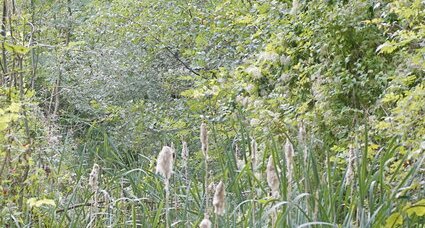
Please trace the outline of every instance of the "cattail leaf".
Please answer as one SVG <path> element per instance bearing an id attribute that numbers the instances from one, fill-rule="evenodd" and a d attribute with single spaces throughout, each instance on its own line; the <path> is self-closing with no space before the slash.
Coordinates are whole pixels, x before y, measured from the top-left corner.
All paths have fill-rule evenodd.
<path id="1" fill-rule="evenodd" d="M 398 225 L 402 225 L 403 223 L 403 217 L 400 213 L 396 212 L 392 214 L 387 218 L 385 225 L 385 228 L 392 228 L 397 226 Z"/>

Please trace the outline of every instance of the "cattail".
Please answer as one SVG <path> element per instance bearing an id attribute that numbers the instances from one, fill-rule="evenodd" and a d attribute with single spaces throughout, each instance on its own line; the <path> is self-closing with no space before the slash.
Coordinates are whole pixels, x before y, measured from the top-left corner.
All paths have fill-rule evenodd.
<path id="1" fill-rule="evenodd" d="M 302 146 L 303 150 L 304 164 L 307 165 L 308 159 L 307 143 L 306 136 L 306 132 L 305 127 L 303 122 L 302 121 L 299 125 L 298 138 L 299 144 Z"/>
<path id="2" fill-rule="evenodd" d="M 157 161 L 156 173 L 157 173 L 161 174 L 164 178 L 165 191 L 166 197 L 165 195 L 166 221 L 166 227 L 169 227 L 169 181 L 172 173 L 173 167 L 173 159 L 174 151 L 171 147 L 165 146 L 164 146 L 158 156 Z"/>
<path id="3" fill-rule="evenodd" d="M 99 179 L 100 167 L 99 165 L 95 163 L 89 176 L 89 185 L 91 189 L 94 194 L 92 196 L 92 203 L 90 207 L 89 219 L 88 227 L 92 227 L 92 225 L 96 219 L 96 215 L 98 206 L 98 202 L 97 195 L 99 187 Z"/>
<path id="4" fill-rule="evenodd" d="M 305 126 L 303 121 L 300 121 L 298 125 L 299 129 L 298 130 L 298 140 L 299 146 L 303 151 L 303 158 L 304 164 L 306 168 L 304 168 L 304 172 L 305 176 L 308 176 L 308 167 L 307 169 L 308 163 L 308 155 L 307 136 Z M 309 192 L 310 187 L 309 178 L 304 178 L 305 185 L 304 186 L 305 192 Z M 309 203 L 306 204 L 307 208 L 307 211 L 311 211 L 311 204 Z"/>
<path id="5" fill-rule="evenodd" d="M 111 227 L 113 218 L 112 213 L 114 204 L 110 202 L 114 201 L 113 200 L 109 193 L 105 190 L 100 190 L 100 194 L 101 192 L 103 196 L 101 199 L 107 207 L 107 213 L 105 214 L 105 218 L 106 216 L 107 220 L 105 220 L 105 226 L 107 227 Z"/>
<path id="6" fill-rule="evenodd" d="M 182 143 L 182 157 L 183 161 L 187 162 L 189 154 L 189 152 L 187 144 L 184 140 Z"/>
<path id="7" fill-rule="evenodd" d="M 188 164 L 189 152 L 187 144 L 184 140 L 182 143 L 182 156 L 184 172 L 185 183 L 186 185 L 186 193 L 188 193 L 190 189 L 189 183 L 189 179 Z"/>
<path id="8" fill-rule="evenodd" d="M 201 222 L 199 226 L 201 228 L 211 228 L 212 226 L 212 224 L 207 215 L 206 215 L 202 221 Z"/>
<path id="9" fill-rule="evenodd" d="M 105 202 L 105 205 L 113 206 L 114 205 L 109 205 L 109 204 L 111 201 L 111 197 L 109 193 L 105 190 L 100 190 L 99 192 L 101 193 L 103 197 L 100 198 L 104 200 L 102 201 Z"/>
<path id="10" fill-rule="evenodd" d="M 257 173 L 258 165 L 258 159 L 259 155 L 258 154 L 258 150 L 257 143 L 255 139 L 252 139 L 251 144 L 251 168 L 254 175 L 257 179 L 260 179 L 261 177 L 261 175 L 258 171 Z"/>
<path id="11" fill-rule="evenodd" d="M 354 171 L 355 167 L 354 162 L 355 164 L 356 155 L 355 150 L 352 145 L 350 145 L 348 159 L 347 171 L 346 175 L 346 179 L 345 186 L 347 186 L 351 184 L 353 182 L 354 178 Z"/>
<path id="12" fill-rule="evenodd" d="M 276 170 L 274 164 L 272 155 L 271 154 L 268 160 L 267 169 L 266 175 L 267 173 L 267 180 L 268 184 L 271 189 L 272 196 L 276 198 L 279 196 L 279 181 Z"/>
<path id="13" fill-rule="evenodd" d="M 184 179 L 186 187 L 186 195 L 189 195 L 190 191 L 190 186 L 189 171 L 188 167 L 189 151 L 186 141 L 183 141 L 182 144 L 182 156 L 184 172 Z M 187 215 L 187 209 L 189 209 L 185 207 L 185 214 Z M 187 216 L 186 217 L 186 224 L 188 221 Z M 187 226 L 188 227 L 189 227 L 188 223 Z M 177 195 L 176 196 L 177 198 Z"/>
<path id="14" fill-rule="evenodd" d="M 275 198 L 278 198 L 279 196 L 279 182 L 276 170 L 274 164 L 272 155 L 270 155 L 267 165 L 267 180 L 268 184 L 271 189 L 271 196 Z M 271 214 L 271 218 L 272 226 L 274 227 L 276 223 L 277 217 L 277 213 L 276 209 L 273 209 Z"/>
<path id="15" fill-rule="evenodd" d="M 93 192 L 97 192 L 97 191 L 99 187 L 98 179 L 99 177 L 100 166 L 98 164 L 94 164 L 91 172 L 89 178 L 89 186 L 91 187 L 92 191 Z"/>
<path id="16" fill-rule="evenodd" d="M 220 182 L 216 187 L 214 196 L 213 200 L 214 212 L 215 213 L 218 215 L 222 215 L 224 214 L 225 204 L 225 190 L 224 185 L 222 181 L 220 181 Z"/>
<path id="17" fill-rule="evenodd" d="M 294 151 L 292 143 L 291 143 L 288 138 L 285 144 L 285 155 L 287 167 L 287 176 L 292 176 L 293 168 L 293 164 L 294 160 L 293 155 L 294 157 Z"/>
<path id="18" fill-rule="evenodd" d="M 313 217 L 314 221 L 318 221 L 319 205 L 319 192 L 317 189 L 315 192 L 315 199 L 314 197 L 315 202 L 314 206 Z"/>
<path id="19" fill-rule="evenodd" d="M 207 127 L 205 123 L 202 123 L 200 127 L 200 139 L 202 148 L 201 148 L 204 155 L 204 160 L 205 174 L 204 178 L 205 194 L 205 210 L 206 217 L 208 214 L 208 203 L 209 199 L 208 194 L 208 151 L 208 132 Z"/>
<path id="20" fill-rule="evenodd" d="M 241 155 L 240 154 L 240 149 L 237 143 L 235 143 L 235 153 L 236 165 L 238 170 L 242 170 L 244 165 L 245 165 L 245 163 L 243 159 L 239 159 Z"/>
<path id="21" fill-rule="evenodd" d="M 293 155 L 294 157 L 294 151 L 292 143 L 287 138 L 285 145 L 285 151 L 286 167 L 287 169 L 286 174 L 288 185 L 288 195 L 290 195 L 290 192 L 292 184 L 293 170 L 294 160 Z"/>
<path id="22" fill-rule="evenodd" d="M 291 9 L 290 14 L 294 15 L 297 14 L 297 13 L 299 10 L 300 5 L 299 0 L 293 0 L 292 4 L 292 8 Z"/>
<path id="23" fill-rule="evenodd" d="M 208 159 L 208 132 L 207 127 L 205 123 L 202 123 L 200 127 L 200 138 L 202 146 L 202 151 L 206 159 L 207 157 Z"/>
<path id="24" fill-rule="evenodd" d="M 158 156 L 157 160 L 156 173 L 158 173 L 162 175 L 165 179 L 169 180 L 171 176 L 173 169 L 173 154 L 174 152 L 172 148 L 167 146 L 164 146 Z"/>
<path id="25" fill-rule="evenodd" d="M 210 183 L 209 184 L 207 188 L 208 193 L 214 193 L 216 185 L 212 182 Z"/>

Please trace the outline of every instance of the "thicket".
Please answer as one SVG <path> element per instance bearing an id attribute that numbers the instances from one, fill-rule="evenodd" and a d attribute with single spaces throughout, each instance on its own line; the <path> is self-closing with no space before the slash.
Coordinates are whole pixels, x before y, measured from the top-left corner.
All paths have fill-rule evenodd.
<path id="1" fill-rule="evenodd" d="M 83 0 L 39 1 L 3 0 L 2 5 L 0 68 L 0 226 L 9 227 L 212 227 L 422 227 L 425 222 L 425 81 L 425 2 L 420 0 L 329 1 L 319 0 L 244 1 L 150 0 Z"/>

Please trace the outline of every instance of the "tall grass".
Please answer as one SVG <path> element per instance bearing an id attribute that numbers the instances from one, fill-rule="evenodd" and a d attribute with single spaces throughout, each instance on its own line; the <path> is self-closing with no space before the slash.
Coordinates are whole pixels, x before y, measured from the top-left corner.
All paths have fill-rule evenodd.
<path id="1" fill-rule="evenodd" d="M 371 154 L 369 129 L 365 128 L 363 135 L 352 143 L 355 154 L 352 162 L 354 167 L 352 181 L 347 180 L 348 162 L 339 162 L 335 160 L 336 154 L 325 144 L 311 134 L 302 142 L 293 134 L 259 136 L 258 143 L 262 145 L 257 157 L 258 169 L 253 169 L 250 156 L 254 151 L 251 137 L 254 133 L 240 125 L 235 132 L 245 165 L 238 170 L 234 144 L 234 134 L 227 137 L 224 132 L 219 132 L 214 125 L 210 124 L 209 160 L 205 159 L 199 138 L 187 142 L 191 152 L 187 159 L 187 167 L 179 154 L 176 154 L 174 172 L 169 181 L 169 195 L 164 193 L 163 178 L 155 173 L 155 156 L 145 156 L 148 152 L 142 151 L 137 154 L 119 150 L 108 136 L 107 131 L 97 131 L 97 142 L 88 143 L 82 147 L 78 160 L 91 162 L 75 164 L 75 184 L 60 202 L 58 199 L 56 208 L 45 206 L 26 211 L 28 219 L 20 225 L 62 227 L 191 227 L 199 225 L 207 213 L 214 227 L 380 227 L 386 224 L 389 217 L 396 211 L 423 198 L 424 193 L 410 186 L 424 178 L 420 170 L 423 166 L 424 156 L 412 160 L 408 153 L 402 155 L 398 139 L 394 138 Z M 213 203 L 211 197 L 214 193 L 207 183 L 217 183 L 222 180 L 225 187 L 225 212 L 220 216 L 213 213 Z M 273 160 L 279 183 L 278 194 L 271 195 L 271 190 L 266 180 L 267 160 L 270 156 Z M 88 186 L 90 170 L 95 160 L 102 168 L 96 193 Z M 291 179 L 288 176 L 288 163 L 285 158 L 285 146 L 286 140 L 293 142 L 294 148 Z M 413 217 L 405 224 L 419 224 L 421 217 Z M 86 219 L 89 213 L 94 213 L 92 219 Z M 205 169 L 207 164 L 211 172 L 211 176 Z M 349 147 L 344 152 L 348 158 Z M 175 151 L 183 149 L 178 146 Z M 88 154 L 92 154 L 92 158 L 88 158 Z M 156 154 L 162 148 L 158 147 Z"/>

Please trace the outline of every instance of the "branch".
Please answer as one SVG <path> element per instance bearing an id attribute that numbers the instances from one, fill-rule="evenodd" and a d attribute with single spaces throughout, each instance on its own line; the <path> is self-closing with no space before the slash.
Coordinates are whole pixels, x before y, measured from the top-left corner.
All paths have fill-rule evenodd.
<path id="1" fill-rule="evenodd" d="M 93 206 L 94 204 L 95 203 L 88 202 L 87 203 L 83 203 L 72 205 L 67 208 L 64 208 L 56 210 L 56 213 L 59 213 L 73 209 L 79 208 L 80 207 L 89 206 Z M 103 202 L 97 202 L 101 204 L 101 203 L 105 203 Z"/>
<path id="2" fill-rule="evenodd" d="M 175 58 L 187 69 L 194 74 L 198 76 L 201 75 L 193 69 L 187 64 L 182 60 L 179 57 L 177 53 L 173 52 L 169 46 L 165 46 L 166 51 L 168 52 Z M 158 38 L 152 35 L 151 35 L 158 43 L 162 43 L 162 41 Z"/>

